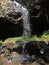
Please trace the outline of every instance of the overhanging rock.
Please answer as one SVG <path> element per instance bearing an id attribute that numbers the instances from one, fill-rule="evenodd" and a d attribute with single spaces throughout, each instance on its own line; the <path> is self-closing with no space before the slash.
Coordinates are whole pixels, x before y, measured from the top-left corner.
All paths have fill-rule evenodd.
<path id="1" fill-rule="evenodd" d="M 8 5 L 5 6 L 4 4 L 5 7 L 4 8 L 1 2 L 0 7 L 0 39 L 10 37 L 21 36 L 23 33 L 23 20 L 21 10 L 22 10 L 20 5 L 20 7 L 16 6 L 13 2 L 13 4 L 8 2 Z"/>

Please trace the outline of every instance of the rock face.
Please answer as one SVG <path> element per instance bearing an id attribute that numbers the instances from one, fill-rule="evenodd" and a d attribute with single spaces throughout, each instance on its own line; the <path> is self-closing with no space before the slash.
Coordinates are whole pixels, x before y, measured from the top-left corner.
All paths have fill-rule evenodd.
<path id="1" fill-rule="evenodd" d="M 35 1 L 31 9 L 30 15 L 31 17 L 31 26 L 32 32 L 31 33 L 35 35 L 38 34 L 36 35 L 40 35 L 45 31 L 49 30 L 49 15 L 48 10 L 49 12 L 48 4 L 49 2 L 46 0 L 41 1 L 43 0 L 38 1 L 40 0 L 36 1 L 38 0 L 35 0 Z"/>
<path id="2" fill-rule="evenodd" d="M 22 10 L 20 5 L 20 7 L 15 6 L 17 5 L 16 4 L 8 2 L 5 3 L 6 2 L 1 1 L 0 6 L 0 38 L 8 37 L 11 36 L 9 37 L 17 36 L 21 36 L 23 33 L 23 22 L 21 10 Z M 2 2 L 3 2 L 3 3 L 2 4 Z M 3 4 L 4 3 L 4 6 Z"/>

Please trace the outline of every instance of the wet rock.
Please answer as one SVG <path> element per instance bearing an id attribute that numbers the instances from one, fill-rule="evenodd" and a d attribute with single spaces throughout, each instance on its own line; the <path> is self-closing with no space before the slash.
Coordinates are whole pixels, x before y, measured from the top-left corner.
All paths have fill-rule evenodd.
<path id="1" fill-rule="evenodd" d="M 5 57 L 10 56 L 10 51 L 6 48 L 2 48 L 0 52 L 0 56 L 1 56 Z"/>
<path id="2" fill-rule="evenodd" d="M 12 53 L 11 51 L 11 56 L 19 56 L 21 54 L 17 54 L 19 53 L 13 51 Z"/>
<path id="3" fill-rule="evenodd" d="M 8 2 L 7 1 L 8 5 L 6 3 L 6 7 L 4 4 L 5 8 L 5 10 L 1 2 L 0 6 L 1 6 L 0 12 L 1 16 L 0 14 L 0 22 L 1 20 L 0 25 L 0 38 L 4 38 L 5 36 L 5 38 L 11 36 L 9 37 L 20 36 L 23 34 L 23 21 L 22 17 L 21 6 L 20 7 L 16 6 L 13 2 L 13 4 Z M 1 13 L 2 13 L 3 14 L 1 14 Z M 2 28 L 2 29 L 1 30 L 1 28 Z"/>
<path id="4" fill-rule="evenodd" d="M 0 55 L 2 55 L 6 57 L 10 56 L 11 55 L 16 55 L 23 54 L 23 45 L 26 43 L 22 41 L 18 41 L 15 43 L 10 43 L 1 45 L 0 48 L 1 52 L 0 50 Z"/>
<path id="5" fill-rule="evenodd" d="M 24 41 L 18 40 L 16 43 L 19 45 L 16 50 L 19 54 L 25 54 L 24 49 L 25 49 L 25 45 L 26 43 Z"/>
<path id="6" fill-rule="evenodd" d="M 23 59 L 23 63 L 27 63 L 25 64 L 30 63 L 31 63 L 37 60 L 36 59 L 33 55 L 32 57 L 30 56 L 28 55 L 30 54 L 25 54 L 27 55 L 24 55 L 22 59 Z"/>
<path id="7" fill-rule="evenodd" d="M 44 47 L 44 45 L 46 45 L 44 41 L 31 41 L 27 43 L 26 42 L 25 48 L 28 54 L 33 55 L 34 54 L 38 54 L 36 55 L 40 54 L 40 49 Z"/>
<path id="8" fill-rule="evenodd" d="M 11 52 L 13 51 L 17 51 L 16 50 L 19 45 L 16 43 L 17 44 L 11 43 L 7 44 L 6 45 L 7 49 Z"/>
<path id="9" fill-rule="evenodd" d="M 23 41 L 17 41 L 16 43 L 12 43 L 6 44 L 6 48 L 11 52 L 15 51 L 14 52 L 22 53 L 23 49 L 23 45 L 26 43 Z"/>

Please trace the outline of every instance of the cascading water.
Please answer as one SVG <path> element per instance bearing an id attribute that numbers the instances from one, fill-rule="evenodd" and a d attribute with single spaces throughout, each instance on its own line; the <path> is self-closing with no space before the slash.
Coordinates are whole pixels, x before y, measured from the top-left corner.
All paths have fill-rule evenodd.
<path id="1" fill-rule="evenodd" d="M 23 36 L 30 36 L 30 26 L 29 17 L 29 13 L 27 9 L 17 2 L 13 0 L 9 0 L 9 2 L 17 4 L 15 5 L 19 7 L 21 6 L 22 11 L 23 23 Z"/>
<path id="2" fill-rule="evenodd" d="M 22 8 L 23 19 L 23 24 L 24 30 L 23 35 L 29 36 L 30 34 L 30 28 L 29 17 L 29 13 L 27 9 L 23 7 Z"/>

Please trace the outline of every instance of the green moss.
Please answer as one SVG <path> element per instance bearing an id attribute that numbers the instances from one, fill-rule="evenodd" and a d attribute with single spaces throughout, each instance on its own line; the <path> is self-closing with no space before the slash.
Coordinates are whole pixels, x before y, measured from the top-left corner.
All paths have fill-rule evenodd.
<path id="1" fill-rule="evenodd" d="M 38 41 L 39 39 L 35 34 L 33 37 L 32 35 L 31 41 Z"/>
<path id="2" fill-rule="evenodd" d="M 7 39 L 3 41 L 1 39 L 0 44 L 5 43 L 5 44 L 8 43 L 14 43 L 19 40 L 27 42 L 32 41 L 48 41 L 49 39 L 49 33 L 45 32 L 39 37 L 36 36 L 38 35 L 31 36 L 33 37 L 24 36 L 11 38 L 7 38 Z"/>

